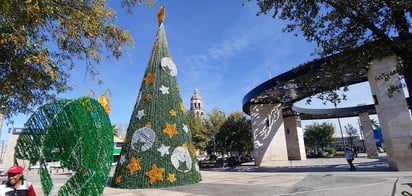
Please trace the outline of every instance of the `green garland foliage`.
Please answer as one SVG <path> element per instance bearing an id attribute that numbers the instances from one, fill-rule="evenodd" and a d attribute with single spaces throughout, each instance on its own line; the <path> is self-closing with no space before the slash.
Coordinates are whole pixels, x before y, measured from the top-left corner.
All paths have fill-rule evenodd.
<path id="1" fill-rule="evenodd" d="M 110 120 L 103 108 L 97 101 L 88 97 L 84 97 L 77 99 L 62 99 L 53 101 L 40 107 L 29 119 L 26 123 L 22 132 L 18 139 L 15 151 L 15 157 L 19 159 L 29 160 L 33 164 L 40 161 L 40 173 L 43 190 L 45 195 L 49 195 L 53 188 L 53 183 L 46 165 L 46 160 L 52 160 L 59 161 L 62 166 L 76 172 L 58 191 L 58 195 L 101 195 L 106 185 L 109 175 L 113 158 L 113 139 L 112 128 Z"/>
<path id="2" fill-rule="evenodd" d="M 196 183 L 201 181 L 201 177 L 196 156 L 196 150 L 192 142 L 191 133 L 184 113 L 186 111 L 182 102 L 179 89 L 176 78 L 177 70 L 169 51 L 165 34 L 163 21 L 159 19 L 159 26 L 156 38 L 150 59 L 141 86 L 138 98 L 131 117 L 125 140 L 113 179 L 113 187 L 130 189 L 139 188 L 152 188 L 176 186 Z"/>

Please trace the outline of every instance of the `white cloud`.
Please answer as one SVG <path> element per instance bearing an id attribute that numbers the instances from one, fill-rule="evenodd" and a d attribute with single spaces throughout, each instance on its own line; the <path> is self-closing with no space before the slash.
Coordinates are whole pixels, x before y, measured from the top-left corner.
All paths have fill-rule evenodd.
<path id="1" fill-rule="evenodd" d="M 192 54 L 194 55 L 186 56 L 184 60 L 186 64 L 193 65 L 202 65 L 206 64 L 208 60 L 208 56 L 203 54 Z"/>
<path id="2" fill-rule="evenodd" d="M 257 41 L 257 40 L 253 38 L 253 32 L 249 32 L 251 33 L 246 33 L 239 35 L 228 36 L 230 37 L 230 38 L 219 43 L 212 47 L 208 49 L 208 55 L 216 59 L 222 58 L 226 58 L 238 54 L 236 53 L 240 53 L 243 51 L 255 41 Z"/>

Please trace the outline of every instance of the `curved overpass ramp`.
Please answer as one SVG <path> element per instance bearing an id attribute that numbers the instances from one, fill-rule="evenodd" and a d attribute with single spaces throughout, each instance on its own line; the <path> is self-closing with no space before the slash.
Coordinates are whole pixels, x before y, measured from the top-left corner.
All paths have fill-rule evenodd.
<path id="1" fill-rule="evenodd" d="M 389 84 L 396 84 L 401 83 L 396 75 L 388 81 L 376 81 L 367 77 L 373 78 L 381 73 L 391 71 L 397 64 L 395 56 L 388 56 L 373 60 L 365 66 L 338 61 L 333 56 L 312 61 L 299 66 L 289 71 L 283 73 L 260 84 L 246 94 L 242 101 L 242 110 L 252 117 L 252 129 L 254 137 L 256 154 L 260 157 L 258 165 L 268 160 L 274 162 L 278 159 L 288 160 L 296 156 L 298 160 L 303 159 L 302 151 L 304 147 L 300 124 L 299 120 L 321 119 L 360 116 L 362 127 L 370 127 L 369 135 L 370 145 L 366 147 L 369 155 L 377 154 L 372 129 L 370 125 L 369 114 L 377 114 L 382 128 L 388 156 L 388 162 L 391 167 L 397 170 L 412 170 L 412 154 L 410 150 L 412 146 L 412 123 L 405 96 L 402 92 L 397 94 L 395 98 L 388 98 L 386 91 Z M 323 92 L 334 90 L 336 86 L 347 86 L 368 81 L 376 104 L 332 109 L 313 109 L 294 106 L 296 102 Z M 287 155 L 276 152 L 287 151 Z M 265 155 L 272 152 L 271 156 Z M 327 85 L 334 81 L 333 85 Z M 295 151 L 292 155 L 289 151 Z M 312 70 L 323 70 L 318 72 Z M 294 149 L 297 145 L 299 149 Z M 280 146 L 287 145 L 287 147 Z"/>

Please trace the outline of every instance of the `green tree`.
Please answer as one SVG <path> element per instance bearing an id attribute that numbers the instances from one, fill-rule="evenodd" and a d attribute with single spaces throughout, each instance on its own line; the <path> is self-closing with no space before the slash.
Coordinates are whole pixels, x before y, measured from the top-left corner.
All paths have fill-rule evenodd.
<path id="1" fill-rule="evenodd" d="M 321 124 L 315 123 L 314 124 L 305 126 L 304 131 L 305 129 L 304 136 L 304 141 L 307 146 L 315 150 L 316 154 L 317 153 L 316 149 L 318 149 L 318 147 L 322 148 L 329 147 L 330 145 L 333 141 L 334 140 L 333 135 L 335 132 L 333 124 L 325 122 Z"/>
<path id="2" fill-rule="evenodd" d="M 349 136 L 349 142 L 350 146 L 354 146 L 354 137 L 358 135 L 358 130 L 351 125 L 352 124 L 348 124 L 344 126 L 344 127 L 346 134 L 350 135 Z"/>
<path id="3" fill-rule="evenodd" d="M 252 134 L 250 120 L 246 118 L 244 114 L 240 112 L 234 112 L 229 115 L 225 122 L 221 127 L 219 131 L 216 136 L 216 142 L 219 150 L 224 154 L 231 152 L 239 152 L 237 153 L 249 152 L 253 150 Z"/>
<path id="4" fill-rule="evenodd" d="M 192 137 L 193 142 L 196 149 L 205 150 L 206 150 L 207 145 L 210 140 L 209 131 L 207 128 L 207 124 L 208 122 L 199 118 L 197 118 L 193 112 L 187 111 L 186 114 L 187 122 L 189 127 L 191 131 Z"/>
<path id="5" fill-rule="evenodd" d="M 219 131 L 221 127 L 224 123 L 226 121 L 226 117 L 224 113 L 220 110 L 218 108 L 214 108 L 208 115 L 208 119 L 211 132 L 211 134 L 215 134 Z"/>
<path id="6" fill-rule="evenodd" d="M 308 42 L 314 42 L 318 44 L 318 49 L 314 52 L 324 57 L 346 51 L 344 59 L 335 59 L 333 64 L 339 64 L 339 62 L 345 62 L 353 67 L 355 71 L 368 67 L 368 63 L 373 59 L 388 55 L 389 53 L 397 55 L 400 63 L 397 66 L 396 70 L 378 76 L 377 79 L 387 79 L 394 74 L 398 73 L 404 77 L 409 94 L 412 95 L 412 46 L 411 25 L 412 3 L 408 0 L 389 1 L 383 0 L 356 0 L 342 1 L 320 0 L 305 1 L 295 0 L 257 0 L 257 3 L 260 8 L 258 14 L 266 14 L 273 11 L 273 16 L 289 22 L 283 30 L 285 32 L 302 32 Z M 338 89 L 335 82 L 342 82 L 344 77 L 340 76 L 344 73 L 333 67 L 329 69 L 325 65 L 320 73 L 313 73 L 313 75 L 328 76 L 334 79 L 329 80 L 330 89 Z M 394 91 L 402 90 L 400 86 L 391 85 L 388 90 L 390 97 Z M 412 99 L 409 99 L 409 105 L 412 105 Z M 303 80 L 300 85 L 305 86 Z M 366 47 L 358 48 L 362 46 L 368 46 Z M 369 47 L 371 45 L 377 47 Z"/>
<path id="7" fill-rule="evenodd" d="M 129 32 L 119 27 L 114 23 L 116 16 L 114 10 L 110 8 L 105 0 L 82 0 L 60 1 L 28 0 L 24 1 L 10 0 L 1 2 L 0 9 L 0 102 L 1 111 L 7 119 L 19 113 L 30 113 L 35 106 L 39 106 L 53 98 L 59 93 L 71 90 L 73 87 L 69 80 L 71 70 L 80 67 L 84 67 L 87 74 L 94 80 L 98 72 L 97 66 L 102 59 L 110 56 L 118 58 L 122 55 L 122 48 L 133 46 L 133 40 Z M 137 3 L 149 5 L 153 5 L 153 0 L 123 0 L 123 5 L 129 9 Z M 98 84 L 103 82 L 97 79 Z"/>
<path id="8" fill-rule="evenodd" d="M 246 118 L 246 116 L 242 113 L 236 113 L 240 116 L 236 118 L 238 119 L 234 119 L 235 127 L 233 128 L 236 128 L 235 134 L 231 138 L 233 142 L 232 143 L 233 145 L 231 149 L 232 151 L 236 151 L 240 153 L 241 154 L 253 151 L 253 143 L 251 125 L 250 119 Z M 239 115 L 241 114 L 242 116 Z"/>
<path id="9" fill-rule="evenodd" d="M 113 186 L 119 188 L 129 188 L 127 189 L 169 187 L 195 183 L 199 182 L 201 178 L 196 155 L 196 149 L 192 141 L 192 136 L 185 114 L 186 110 L 182 101 L 177 81 L 177 68 L 171 56 L 167 43 L 166 35 L 163 21 L 159 19 L 159 25 L 156 37 L 149 61 L 146 68 L 139 92 L 139 96 L 137 100 L 131 116 L 129 125 L 127 130 L 125 142 L 122 148 L 119 161 L 116 167 L 113 177 L 114 181 Z M 164 10 L 162 6 L 159 12 L 159 16 L 164 15 Z"/>
<path id="10" fill-rule="evenodd" d="M 208 121 L 207 125 L 209 140 L 207 150 L 209 153 L 210 154 L 215 153 L 216 149 L 216 134 L 220 131 L 221 127 L 225 122 L 226 120 L 226 114 L 217 108 L 213 108 L 213 109 L 207 116 Z"/>
<path id="11" fill-rule="evenodd" d="M 114 124 L 113 126 L 112 124 L 112 128 L 113 136 L 119 136 L 120 129 Z"/>

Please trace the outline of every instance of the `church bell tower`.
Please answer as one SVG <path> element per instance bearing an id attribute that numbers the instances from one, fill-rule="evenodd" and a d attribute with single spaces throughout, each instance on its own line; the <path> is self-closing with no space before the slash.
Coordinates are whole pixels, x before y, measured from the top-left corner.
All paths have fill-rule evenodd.
<path id="1" fill-rule="evenodd" d="M 190 111 L 194 113 L 196 117 L 200 118 L 201 119 L 205 119 L 205 113 L 203 105 L 203 101 L 200 95 L 199 94 L 198 89 L 196 89 L 194 90 L 194 94 L 191 98 L 190 105 Z"/>

